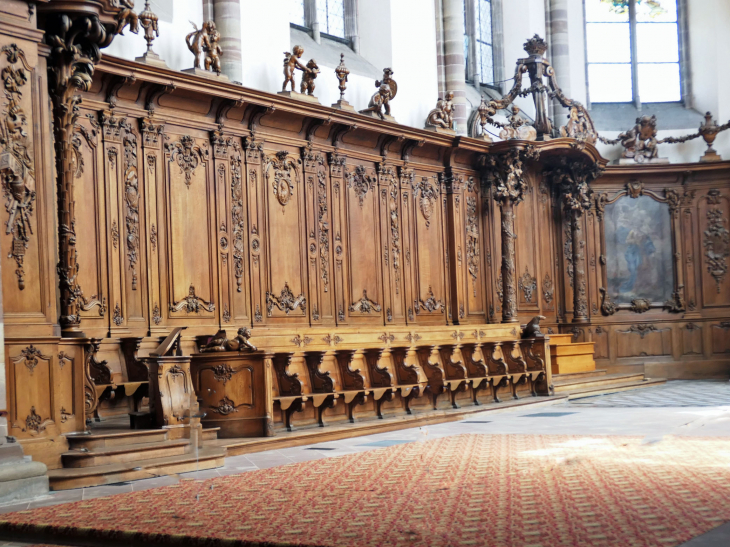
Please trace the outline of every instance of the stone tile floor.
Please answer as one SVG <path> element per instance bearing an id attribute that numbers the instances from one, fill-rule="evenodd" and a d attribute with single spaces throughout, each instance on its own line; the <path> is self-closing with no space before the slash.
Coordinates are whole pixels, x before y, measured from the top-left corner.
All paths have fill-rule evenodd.
<path id="1" fill-rule="evenodd" d="M 644 442 L 660 442 L 665 435 L 709 437 L 717 436 L 730 437 L 730 383 L 724 382 L 679 381 L 631 392 L 600 396 L 574 401 L 562 401 L 538 411 L 522 407 L 507 412 L 475 414 L 462 421 L 420 428 L 415 428 L 318 444 L 229 457 L 222 468 L 148 479 L 126 483 L 57 492 L 21 503 L 0 506 L 2 513 L 154 488 L 175 483 L 181 478 L 211 478 L 317 459 L 376 449 L 406 442 L 417 442 L 439 437 L 465 433 L 508 434 L 634 435 L 644 436 Z M 730 543 L 730 522 L 721 526 L 678 547 L 728 547 Z M 0 547 L 21 547 L 16 543 L 0 542 Z M 642 399 L 647 403 L 643 406 L 638 406 Z"/>

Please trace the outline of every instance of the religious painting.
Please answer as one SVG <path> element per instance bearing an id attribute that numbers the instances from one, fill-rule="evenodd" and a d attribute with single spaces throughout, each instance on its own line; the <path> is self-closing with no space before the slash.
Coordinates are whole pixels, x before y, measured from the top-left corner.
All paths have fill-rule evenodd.
<path id="1" fill-rule="evenodd" d="M 671 222 L 668 205 L 656 201 L 647 195 L 636 198 L 625 196 L 605 207 L 605 228 L 608 288 L 608 294 L 615 303 L 630 303 L 635 299 L 646 299 L 652 302 L 664 302 L 671 299 L 674 288 L 672 253 Z"/>

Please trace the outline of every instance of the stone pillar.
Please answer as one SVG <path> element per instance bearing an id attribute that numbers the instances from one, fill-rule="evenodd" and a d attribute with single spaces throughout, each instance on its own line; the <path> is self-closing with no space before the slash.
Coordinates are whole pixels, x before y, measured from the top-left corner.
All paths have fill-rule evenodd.
<path id="1" fill-rule="evenodd" d="M 446 92 L 446 85 L 444 51 L 443 17 L 443 0 L 434 0 L 435 8 L 436 41 L 437 51 L 437 69 L 438 89 L 439 97 L 444 97 Z"/>
<path id="2" fill-rule="evenodd" d="M 221 59 L 222 65 L 222 72 L 232 81 L 241 83 L 243 79 L 242 72 L 241 18 L 241 11 L 240 0 L 212 0 L 214 7 L 213 12 L 213 19 L 221 36 L 220 44 L 223 51 Z M 211 0 L 204 0 L 209 3 Z"/>
<path id="3" fill-rule="evenodd" d="M 502 323 L 518 323 L 517 310 L 517 280 L 516 271 L 514 211 L 516 206 L 522 201 L 526 186 L 522 176 L 524 152 L 514 149 L 509 152 L 497 156 L 491 155 L 486 157 L 487 176 L 492 182 L 492 197 L 500 208 L 501 212 L 501 264 L 502 286 Z"/>
<path id="4" fill-rule="evenodd" d="M 454 92 L 454 101 L 455 111 L 454 120 L 456 124 L 458 134 L 467 135 L 466 89 L 465 78 L 464 38 L 465 31 L 464 20 L 464 5 L 463 0 L 443 0 L 443 24 L 444 46 L 445 90 Z"/>
<path id="5" fill-rule="evenodd" d="M 214 0 L 203 0 L 203 21 L 215 20 Z"/>
<path id="6" fill-rule="evenodd" d="M 557 82 L 566 97 L 571 97 L 570 80 L 570 53 L 568 27 L 568 0 L 549 0 L 549 25 L 550 61 L 555 71 Z M 553 118 L 554 126 L 564 125 L 566 111 L 555 98 L 553 102 Z"/>
<path id="7" fill-rule="evenodd" d="M 344 3 L 345 29 L 345 37 L 350 40 L 352 49 L 355 53 L 359 54 L 360 50 L 359 32 L 358 25 L 358 0 L 345 0 Z"/>
<path id="8" fill-rule="evenodd" d="M 319 26 L 317 7 L 317 0 L 304 0 L 304 19 L 305 25 L 311 29 L 312 33 L 312 37 L 318 44 L 321 43 L 320 24 Z"/>

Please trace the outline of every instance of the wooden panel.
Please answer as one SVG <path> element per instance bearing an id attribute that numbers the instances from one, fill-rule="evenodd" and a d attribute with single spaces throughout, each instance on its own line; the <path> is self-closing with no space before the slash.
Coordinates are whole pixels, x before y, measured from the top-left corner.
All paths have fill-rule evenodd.
<path id="1" fill-rule="evenodd" d="M 711 329 L 712 339 L 712 354 L 726 354 L 730 353 L 730 322 L 720 322 L 722 323 L 712 325 Z"/>
<path id="2" fill-rule="evenodd" d="M 691 322 L 679 327 L 678 326 L 681 338 L 681 352 L 682 356 L 701 355 L 703 354 L 703 327 L 699 324 Z"/>
<path id="3" fill-rule="evenodd" d="M 702 257 L 702 284 L 703 306 L 708 307 L 725 306 L 730 305 L 730 277 L 728 270 L 730 263 L 730 200 L 718 189 L 712 188 L 699 200 L 698 207 L 699 230 L 701 235 L 701 251 L 696 254 L 697 258 Z"/>
<path id="4" fill-rule="evenodd" d="M 601 326 L 597 326 L 594 330 L 591 338 L 594 343 L 594 359 L 605 359 L 609 357 L 609 334 L 607 329 Z"/>
<path id="5" fill-rule="evenodd" d="M 639 324 L 631 325 L 627 330 L 617 330 L 618 353 L 617 357 L 662 356 L 672 354 L 671 328 L 658 328 L 653 324 Z"/>

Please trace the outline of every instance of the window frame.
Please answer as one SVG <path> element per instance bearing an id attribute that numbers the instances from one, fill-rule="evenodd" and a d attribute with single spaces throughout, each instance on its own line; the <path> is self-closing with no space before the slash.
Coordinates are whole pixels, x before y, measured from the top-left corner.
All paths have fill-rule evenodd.
<path id="1" fill-rule="evenodd" d="M 483 42 L 480 38 L 478 3 L 483 0 L 464 0 L 465 36 L 465 73 L 466 81 L 478 87 L 484 87 L 501 91 L 500 83 L 502 79 L 502 63 L 498 61 L 501 57 L 501 0 L 489 0 L 491 12 L 491 43 Z M 481 59 L 479 55 L 479 43 L 483 43 L 491 47 L 492 57 L 492 83 L 486 83 L 482 81 L 481 66 Z"/>
<path id="2" fill-rule="evenodd" d="M 346 45 L 358 54 L 358 43 L 359 39 L 357 35 L 357 11 L 356 0 L 343 0 L 343 27 L 344 37 L 336 36 L 320 30 L 321 27 L 327 27 L 327 23 L 318 20 L 318 3 L 327 0 L 303 0 L 303 16 L 304 26 L 290 21 L 290 27 L 309 33 L 316 42 L 320 43 L 322 37 L 328 40 L 338 42 Z M 353 34 L 351 28 L 348 36 L 348 17 L 355 18 L 355 33 Z"/>
<path id="3" fill-rule="evenodd" d="M 663 101 L 659 103 L 651 103 L 646 100 L 646 104 L 677 104 L 690 107 L 691 88 L 687 31 L 687 11 L 686 0 L 676 0 L 677 14 L 678 53 L 679 81 L 679 101 Z M 640 64 L 675 64 L 673 63 L 639 63 L 638 59 L 637 36 L 637 22 L 636 10 L 637 0 L 628 0 L 629 22 L 616 24 L 629 24 L 630 50 L 630 59 L 632 95 L 632 101 L 606 101 L 599 104 L 633 104 L 637 110 L 641 110 L 642 104 L 639 88 L 638 68 Z M 612 64 L 610 63 L 592 63 L 588 61 L 588 23 L 586 13 L 586 0 L 583 0 L 583 18 L 585 66 L 586 105 L 590 108 L 592 103 L 590 91 L 589 68 L 590 64 Z"/>

